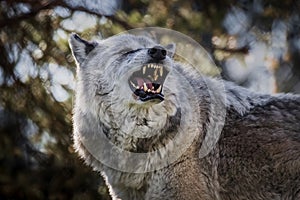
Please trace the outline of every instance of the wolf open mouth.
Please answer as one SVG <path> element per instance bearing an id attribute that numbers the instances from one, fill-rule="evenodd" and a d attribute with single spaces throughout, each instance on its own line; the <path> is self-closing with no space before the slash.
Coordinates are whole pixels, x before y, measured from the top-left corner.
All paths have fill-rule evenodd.
<path id="1" fill-rule="evenodd" d="M 154 99 L 158 99 L 162 101 L 164 100 L 164 96 L 162 93 L 163 84 L 168 73 L 169 72 L 163 65 L 155 63 L 151 63 L 144 65 L 140 70 L 133 73 L 130 77 L 128 81 L 130 87 L 136 96 L 138 96 L 141 101 L 146 101 Z"/>

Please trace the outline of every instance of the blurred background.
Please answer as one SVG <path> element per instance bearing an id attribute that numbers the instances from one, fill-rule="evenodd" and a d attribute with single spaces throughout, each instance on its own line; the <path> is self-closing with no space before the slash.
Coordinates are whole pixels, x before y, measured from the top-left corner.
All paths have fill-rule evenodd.
<path id="1" fill-rule="evenodd" d="M 175 30 L 190 36 L 204 47 L 219 68 L 223 78 L 256 91 L 268 93 L 287 92 L 300 93 L 300 2 L 296 0 L 214 0 L 127 0 L 79 0 L 0 0 L 0 172 L 0 199 L 109 199 L 108 191 L 100 175 L 84 165 L 83 161 L 78 158 L 72 147 L 72 110 L 75 73 L 75 64 L 68 45 L 69 34 L 74 31 L 86 39 L 105 38 L 129 29 L 151 26 L 157 26 Z"/>

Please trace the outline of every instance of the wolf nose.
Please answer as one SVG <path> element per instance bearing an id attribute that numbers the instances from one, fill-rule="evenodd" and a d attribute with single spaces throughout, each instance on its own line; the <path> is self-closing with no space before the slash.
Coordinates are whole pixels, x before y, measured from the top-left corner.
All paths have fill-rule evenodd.
<path id="1" fill-rule="evenodd" d="M 151 57 L 152 58 L 156 61 L 158 61 L 162 60 L 166 58 L 167 51 L 162 47 L 158 46 L 156 46 L 154 47 L 149 49 L 148 52 L 148 53 Z"/>

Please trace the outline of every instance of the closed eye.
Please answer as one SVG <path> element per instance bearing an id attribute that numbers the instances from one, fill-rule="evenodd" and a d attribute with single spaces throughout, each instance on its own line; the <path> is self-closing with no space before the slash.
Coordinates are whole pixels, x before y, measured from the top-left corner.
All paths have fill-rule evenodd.
<path id="1" fill-rule="evenodd" d="M 128 55 L 136 52 L 142 50 L 142 48 L 137 49 L 133 50 L 132 50 L 125 53 L 122 55 Z"/>

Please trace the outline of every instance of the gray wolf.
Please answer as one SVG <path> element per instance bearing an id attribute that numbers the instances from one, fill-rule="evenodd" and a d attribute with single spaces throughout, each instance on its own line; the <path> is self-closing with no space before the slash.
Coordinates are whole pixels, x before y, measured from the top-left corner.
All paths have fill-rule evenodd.
<path id="1" fill-rule="evenodd" d="M 168 199 L 231 200 L 249 200 L 300 199 L 300 96 L 288 94 L 269 95 L 256 93 L 228 82 L 203 76 L 190 66 L 174 61 L 175 44 L 161 45 L 147 37 L 126 34 L 114 36 L 97 42 L 86 41 L 74 33 L 70 38 L 70 45 L 77 64 L 77 81 L 74 111 L 74 146 L 81 157 L 95 170 L 100 171 L 108 186 L 113 199 Z M 200 156 L 201 147 L 207 137 L 213 135 L 215 131 L 208 131 L 210 125 L 222 121 L 220 132 L 210 151 L 204 156 Z M 223 100 L 217 102 L 219 92 L 211 93 L 211 87 L 225 94 Z M 221 111 L 224 107 L 226 114 L 222 116 Z M 215 107 L 210 105 L 212 101 L 216 101 Z"/>

